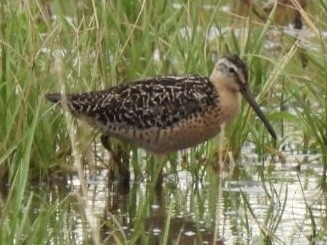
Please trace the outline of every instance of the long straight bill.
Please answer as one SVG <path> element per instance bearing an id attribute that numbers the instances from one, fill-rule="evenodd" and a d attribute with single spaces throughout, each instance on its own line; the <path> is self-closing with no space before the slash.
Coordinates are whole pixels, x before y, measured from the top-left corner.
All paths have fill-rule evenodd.
<path id="1" fill-rule="evenodd" d="M 272 137 L 272 138 L 276 140 L 277 138 L 276 134 L 273 128 L 262 111 L 257 103 L 254 98 L 254 97 L 247 86 L 243 86 L 240 91 L 250 105 L 253 109 L 264 124 L 268 131 Z"/>

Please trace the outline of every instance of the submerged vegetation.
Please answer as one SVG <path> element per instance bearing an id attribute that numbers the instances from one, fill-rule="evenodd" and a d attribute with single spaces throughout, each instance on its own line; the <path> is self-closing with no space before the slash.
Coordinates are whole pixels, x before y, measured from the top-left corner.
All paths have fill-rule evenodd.
<path id="1" fill-rule="evenodd" d="M 327 130 L 327 43 L 327 5 L 325 1 L 286 1 L 290 6 L 274 4 L 261 6 L 267 1 L 255 1 L 251 8 L 248 1 L 130 1 L 34 1 L 4 0 L 0 5 L 0 180 L 0 216 L 3 226 L 0 232 L 0 243 L 37 244 L 47 243 L 62 244 L 160 243 L 181 242 L 188 238 L 180 231 L 182 227 L 191 227 L 200 235 L 187 241 L 199 243 L 219 239 L 243 243 L 258 241 L 269 244 L 286 242 L 279 230 L 288 208 L 287 200 L 298 190 L 304 204 L 304 223 L 309 225 L 299 231 L 309 242 L 326 241 L 327 233 L 325 217 L 326 208 Z M 128 194 L 114 183 L 108 187 L 107 171 L 110 158 L 99 144 L 97 133 L 51 106 L 44 98 L 45 93 L 57 91 L 72 92 L 98 90 L 144 77 L 162 74 L 209 74 L 218 56 L 228 53 L 236 53 L 243 57 L 250 69 L 250 87 L 278 134 L 278 141 L 274 142 L 248 105 L 244 105 L 239 115 L 219 137 L 189 150 L 167 156 L 165 170 L 166 183 L 160 195 L 147 185 L 147 176 L 144 172 L 155 172 L 156 159 L 143 151 L 115 140 L 112 143 L 114 151 L 131 169 L 134 182 Z M 257 212 L 253 190 L 240 182 L 256 180 L 261 184 L 259 188 L 264 194 L 263 214 Z M 97 191 L 110 192 L 104 212 L 99 212 L 87 197 L 101 198 Z M 160 220 L 161 236 L 151 236 L 147 230 Z M 314 186 L 308 182 L 307 176 L 314 176 L 320 181 Z M 299 27 L 299 14 L 304 24 L 303 29 L 299 30 L 291 26 Z M 227 222 L 221 215 L 235 213 Z M 233 229 L 225 233 L 223 228 L 227 225 Z M 292 189 L 294 179 L 299 189 Z M 278 171 L 284 163 L 289 167 Z M 318 162 L 321 172 L 315 169 Z M 296 234 L 288 240 L 296 240 Z M 190 176 L 191 184 L 186 181 Z"/>

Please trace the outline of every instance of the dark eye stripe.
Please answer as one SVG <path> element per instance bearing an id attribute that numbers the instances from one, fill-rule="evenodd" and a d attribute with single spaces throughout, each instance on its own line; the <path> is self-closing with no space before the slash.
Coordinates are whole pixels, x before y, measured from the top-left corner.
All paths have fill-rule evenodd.
<path id="1" fill-rule="evenodd" d="M 244 78 L 247 82 L 248 76 L 248 71 L 247 67 L 243 61 L 236 55 L 228 55 L 224 56 L 226 59 L 232 63 L 237 67 L 241 69 L 244 75 Z"/>
<path id="2" fill-rule="evenodd" d="M 229 72 L 235 74 L 236 74 L 236 72 L 234 68 L 230 67 L 229 68 Z"/>

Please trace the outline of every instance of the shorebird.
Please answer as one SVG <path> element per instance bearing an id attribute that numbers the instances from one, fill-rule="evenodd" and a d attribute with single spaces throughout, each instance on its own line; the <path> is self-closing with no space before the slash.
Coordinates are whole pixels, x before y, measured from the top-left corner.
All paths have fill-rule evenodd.
<path id="1" fill-rule="evenodd" d="M 76 117 L 87 122 L 102 133 L 101 140 L 106 149 L 110 150 L 107 139 L 113 137 L 135 145 L 153 153 L 161 155 L 195 146 L 215 136 L 220 132 L 223 125 L 227 126 L 240 110 L 241 100 L 241 93 L 248 102 L 265 125 L 273 139 L 276 139 L 276 134 L 252 95 L 248 86 L 248 72 L 246 64 L 236 55 L 227 55 L 218 60 L 210 76 L 189 75 L 181 76 L 161 76 L 139 80 L 123 85 L 110 88 L 106 90 L 83 93 L 64 94 L 56 93 L 46 94 L 46 98 L 72 113 Z"/>

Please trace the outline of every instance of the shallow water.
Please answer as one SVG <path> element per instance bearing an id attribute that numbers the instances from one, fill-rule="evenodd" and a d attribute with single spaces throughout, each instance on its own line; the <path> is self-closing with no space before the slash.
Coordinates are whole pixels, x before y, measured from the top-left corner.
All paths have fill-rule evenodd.
<path id="1" fill-rule="evenodd" d="M 115 183 L 108 184 L 107 170 L 102 170 L 92 175 L 86 170 L 85 175 L 87 181 L 86 198 L 81 191 L 79 177 L 73 176 L 65 185 L 54 185 L 55 188 L 46 189 L 50 203 L 58 202 L 63 199 L 69 197 L 68 205 L 61 206 L 57 213 L 58 219 L 62 219 L 63 227 L 63 236 L 67 236 L 75 244 L 83 244 L 91 239 L 91 226 L 99 235 L 103 244 L 115 244 L 131 239 L 138 244 L 156 244 L 165 241 L 169 244 L 215 244 L 254 244 L 264 241 L 279 244 L 307 244 L 312 236 L 317 243 L 323 243 L 327 241 L 326 230 L 324 226 L 326 211 L 326 196 L 320 185 L 322 174 L 322 166 L 316 160 L 318 155 L 293 155 L 289 154 L 284 164 L 278 163 L 256 163 L 255 156 L 247 155 L 247 159 L 241 165 L 231 168 L 226 172 L 214 172 L 209 169 L 203 181 L 193 181 L 193 177 L 189 172 L 182 170 L 176 172 L 165 177 L 162 189 L 156 191 L 147 183 L 143 181 L 132 181 L 127 189 Z M 298 172 L 298 161 L 305 161 Z M 44 188 L 35 188 L 35 192 L 45 192 Z"/>

